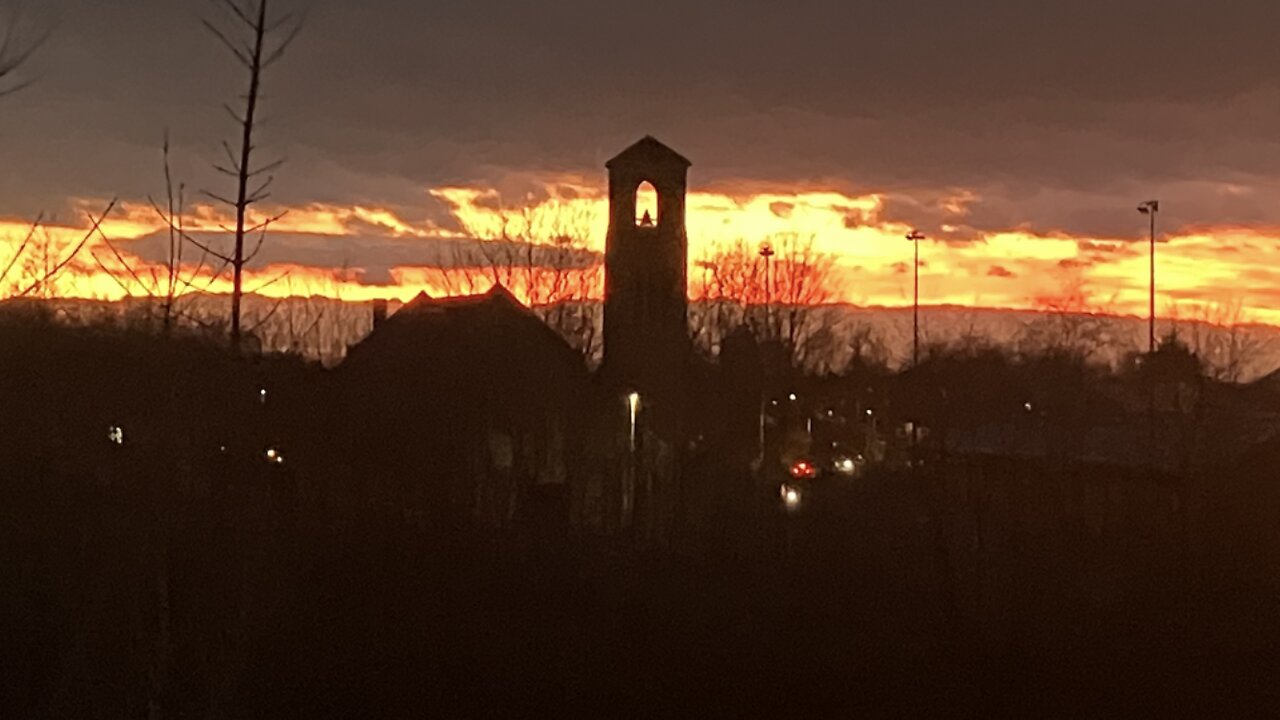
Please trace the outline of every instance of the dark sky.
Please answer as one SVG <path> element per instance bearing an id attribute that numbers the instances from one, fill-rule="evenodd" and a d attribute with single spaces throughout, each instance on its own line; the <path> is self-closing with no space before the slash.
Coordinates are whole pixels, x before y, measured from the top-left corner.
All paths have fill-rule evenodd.
<path id="1" fill-rule="evenodd" d="M 890 211 L 927 225 L 931 199 L 963 189 L 978 195 L 970 222 L 984 231 L 1018 227 L 1083 235 L 1136 235 L 1134 203 L 1151 196 L 1163 199 L 1171 225 L 1280 225 L 1275 193 L 1280 187 L 1280 55 L 1275 42 L 1280 6 L 1275 0 L 923 0 L 744 2 L 740 0 L 530 1 L 311 0 L 306 30 L 284 63 L 268 78 L 266 148 L 290 158 L 277 186 L 281 202 L 374 203 L 418 219 L 436 213 L 423 189 L 444 183 L 488 183 L 512 192 L 540 174 L 569 172 L 599 178 L 603 161 L 641 134 L 652 133 L 693 158 L 696 187 L 815 187 L 891 193 Z M 35 85 L 0 101 L 0 214 L 11 216 L 64 208 L 68 197 L 143 196 L 160 190 L 159 142 L 167 127 L 174 136 L 180 172 L 198 187 L 219 182 L 207 165 L 233 131 L 219 104 L 239 91 L 241 75 L 199 24 L 213 7 L 205 0 L 2 0 L 9 9 L 25 6 L 24 27 L 53 29 L 49 41 L 26 70 Z M 273 0 L 283 10 L 296 0 Z"/>

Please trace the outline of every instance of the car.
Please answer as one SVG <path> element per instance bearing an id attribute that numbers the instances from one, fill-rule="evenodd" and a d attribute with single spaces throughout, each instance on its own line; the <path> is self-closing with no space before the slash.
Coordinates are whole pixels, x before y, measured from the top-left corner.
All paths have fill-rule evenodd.
<path id="1" fill-rule="evenodd" d="M 788 475 L 795 480 L 810 480 L 821 477 L 852 478 L 860 476 L 865 470 L 867 463 L 864 455 L 857 453 L 838 450 L 821 456 L 807 456 L 795 459 L 788 468 Z"/>
<path id="2" fill-rule="evenodd" d="M 795 512 L 799 510 L 804 503 L 807 492 L 807 487 L 799 483 L 793 482 L 783 482 L 779 489 L 780 499 L 784 509 L 788 512 Z"/>

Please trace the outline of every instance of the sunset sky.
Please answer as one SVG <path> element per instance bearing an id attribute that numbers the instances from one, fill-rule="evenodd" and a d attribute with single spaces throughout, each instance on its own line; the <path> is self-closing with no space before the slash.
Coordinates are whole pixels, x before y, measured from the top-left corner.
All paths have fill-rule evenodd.
<path id="1" fill-rule="evenodd" d="M 1071 288 L 1084 287 L 1094 307 L 1121 313 L 1146 312 L 1146 221 L 1134 208 L 1145 199 L 1161 200 L 1160 309 L 1193 314 L 1196 303 L 1243 304 L 1246 319 L 1280 324 L 1280 57 L 1273 49 L 1280 5 L 1270 0 L 1073 0 L 742 3 L 719 0 L 641 3 L 375 0 L 312 0 L 304 34 L 267 81 L 263 153 L 287 158 L 272 202 L 291 211 L 258 260 L 257 283 L 291 272 L 263 292 L 407 298 L 422 288 L 420 267 L 448 263 L 456 246 L 495 234 L 497 207 L 568 219 L 599 249 L 603 243 L 604 161 L 642 135 L 653 134 L 693 160 L 689 221 L 692 262 L 719 243 L 798 233 L 839 258 L 840 300 L 898 306 L 910 300 L 910 229 L 917 226 L 931 239 L 922 246 L 922 301 L 996 307 L 1033 308 Z M 234 128 L 219 105 L 241 92 L 242 75 L 200 25 L 212 8 L 205 0 L 42 0 L 27 2 L 17 22 L 29 38 L 50 29 L 50 38 L 23 74 L 33 85 L 0 101 L 0 267 L 38 213 L 51 219 L 50 236 L 65 244 L 79 239 L 91 213 L 118 196 L 123 204 L 104 227 L 128 254 L 156 258 L 158 224 L 145 199 L 164 192 L 159 146 L 167 128 L 173 137 L 175 170 L 190 188 L 232 192 L 210 166 Z M 123 291 L 86 256 L 58 290 L 75 296 L 118 297 Z M 193 207 L 193 228 L 217 231 L 212 209 Z"/>

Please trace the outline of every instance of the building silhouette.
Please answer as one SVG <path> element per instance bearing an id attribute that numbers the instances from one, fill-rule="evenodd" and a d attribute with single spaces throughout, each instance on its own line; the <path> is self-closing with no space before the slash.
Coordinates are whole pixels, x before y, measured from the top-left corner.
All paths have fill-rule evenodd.
<path id="1" fill-rule="evenodd" d="M 546 510 L 566 521 L 572 469 L 580 466 L 581 428 L 589 417 L 590 382 L 582 356 L 500 284 L 483 294 L 437 298 L 422 293 L 379 324 L 367 338 L 352 349 L 337 373 L 341 412 L 351 430 L 343 453 L 378 487 L 370 489 L 399 504 L 459 512 L 492 527 L 513 527 L 529 521 L 544 523 Z"/>
<path id="2" fill-rule="evenodd" d="M 338 373 L 344 411 L 352 428 L 349 455 L 399 503 L 420 494 L 422 505 L 446 505 L 488 526 L 515 527 L 550 508 L 557 517 L 612 532 L 631 527 L 647 542 L 666 538 L 681 499 L 681 461 L 704 427 L 730 427 L 713 389 L 715 372 L 694 360 L 688 330 L 686 200 L 688 160 L 648 135 L 607 162 L 611 219 L 606 240 L 603 363 L 593 378 L 580 354 L 500 284 L 480 295 L 440 298 L 421 295 L 390 316 L 384 304 L 374 304 L 372 334 L 350 350 Z M 657 205 L 641 210 L 636 198 L 645 183 L 653 187 Z M 752 396 L 745 417 L 754 417 L 758 397 Z"/>
<path id="3" fill-rule="evenodd" d="M 689 160 L 648 135 L 607 162 L 610 206 L 605 265 L 603 373 L 612 383 L 638 393 L 658 406 L 657 412 L 669 418 L 677 417 L 689 358 L 687 272 L 686 195 Z M 657 194 L 656 217 L 637 213 L 637 194 L 646 182 Z"/>

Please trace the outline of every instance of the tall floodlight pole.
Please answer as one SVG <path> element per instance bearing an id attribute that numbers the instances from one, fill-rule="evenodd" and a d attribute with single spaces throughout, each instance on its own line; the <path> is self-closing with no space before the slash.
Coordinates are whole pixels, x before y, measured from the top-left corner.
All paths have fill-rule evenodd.
<path id="1" fill-rule="evenodd" d="M 1148 216 L 1150 223 L 1149 241 L 1150 245 L 1149 318 L 1149 352 L 1154 353 L 1156 349 L 1156 338 L 1155 327 L 1156 305 L 1155 264 L 1156 234 L 1156 220 L 1159 209 L 1159 203 L 1156 199 L 1142 203 L 1138 208 L 1138 212 Z"/>
<path id="2" fill-rule="evenodd" d="M 918 230 L 912 230 L 905 238 L 912 242 L 914 247 L 914 260 L 913 264 L 914 282 L 913 305 L 913 367 L 919 364 L 919 242 L 925 239 L 925 235 Z"/>
<path id="3" fill-rule="evenodd" d="M 764 259 L 766 272 L 766 296 L 765 300 L 766 324 L 767 331 L 772 334 L 772 293 L 771 270 L 771 259 L 776 253 L 769 243 L 766 242 L 761 244 L 759 251 L 759 255 Z"/>

